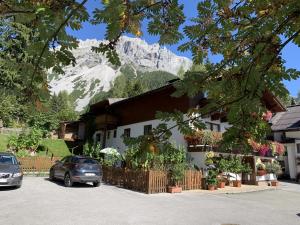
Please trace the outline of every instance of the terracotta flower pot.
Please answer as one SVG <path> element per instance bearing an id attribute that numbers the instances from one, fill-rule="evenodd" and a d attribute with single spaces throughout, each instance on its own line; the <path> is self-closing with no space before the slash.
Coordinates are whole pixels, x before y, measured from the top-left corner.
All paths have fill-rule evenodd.
<path id="1" fill-rule="evenodd" d="M 271 186 L 277 186 L 275 187 L 279 186 L 279 182 L 277 181 L 271 181 Z"/>
<path id="2" fill-rule="evenodd" d="M 235 187 L 239 187 L 240 189 L 241 185 L 241 181 L 239 180 L 235 180 L 237 181 L 233 181 L 233 186 Z"/>
<path id="3" fill-rule="evenodd" d="M 266 175 L 266 170 L 257 170 L 257 174 L 258 176 L 262 176 Z"/>
<path id="4" fill-rule="evenodd" d="M 215 189 L 215 185 L 208 185 L 208 190 L 210 191 L 214 191 Z"/>
<path id="5" fill-rule="evenodd" d="M 181 193 L 182 191 L 182 187 L 176 186 L 168 186 L 167 191 L 168 189 L 168 193 Z"/>
<path id="6" fill-rule="evenodd" d="M 218 188 L 225 188 L 225 182 L 224 181 L 220 181 L 218 184 Z"/>

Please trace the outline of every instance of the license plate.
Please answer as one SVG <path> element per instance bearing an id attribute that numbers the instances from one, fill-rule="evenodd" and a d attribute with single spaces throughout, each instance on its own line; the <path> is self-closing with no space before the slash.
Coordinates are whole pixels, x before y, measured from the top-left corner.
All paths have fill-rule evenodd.
<path id="1" fill-rule="evenodd" d="M 7 179 L 0 178 L 0 183 L 7 183 Z"/>
<path id="2" fill-rule="evenodd" d="M 93 173 L 85 173 L 85 176 L 95 176 L 95 174 Z"/>

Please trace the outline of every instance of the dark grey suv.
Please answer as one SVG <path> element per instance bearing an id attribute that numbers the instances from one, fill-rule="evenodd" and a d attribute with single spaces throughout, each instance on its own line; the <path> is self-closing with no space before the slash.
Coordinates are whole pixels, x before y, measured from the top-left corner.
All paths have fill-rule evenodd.
<path id="1" fill-rule="evenodd" d="M 91 182 L 95 187 L 99 186 L 102 178 L 102 172 L 101 165 L 96 160 L 89 157 L 79 156 L 68 156 L 57 162 L 50 168 L 49 179 L 52 180 L 58 179 L 63 180 L 66 187 L 71 187 L 75 183 L 86 183 Z"/>
<path id="2" fill-rule="evenodd" d="M 23 175 L 22 170 L 15 156 L 11 153 L 0 153 L 0 186 L 14 186 L 18 188 L 21 187 L 22 183 Z"/>

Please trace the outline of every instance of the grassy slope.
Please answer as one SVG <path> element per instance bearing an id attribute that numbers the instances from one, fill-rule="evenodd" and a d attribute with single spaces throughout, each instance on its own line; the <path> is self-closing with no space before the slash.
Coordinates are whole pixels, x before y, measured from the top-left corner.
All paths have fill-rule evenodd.
<path id="1" fill-rule="evenodd" d="M 52 155 L 56 156 L 60 156 L 63 157 L 71 154 L 64 140 L 56 139 L 57 140 L 47 139 L 43 139 L 41 145 L 42 145 L 46 148 L 44 149 L 48 149 L 48 155 L 54 154 Z"/>
<path id="2" fill-rule="evenodd" d="M 42 145 L 46 148 L 44 149 L 48 149 L 48 155 L 60 156 L 63 157 L 71 154 L 64 140 L 61 140 L 43 139 L 41 145 Z M 7 147 L 9 136 L 7 135 L 0 134 L 0 152 L 6 151 L 7 149 Z M 45 151 L 40 151 L 42 152 L 38 152 L 37 155 L 43 156 L 47 155 Z"/>
<path id="3" fill-rule="evenodd" d="M 6 151 L 9 137 L 10 136 L 6 135 L 0 134 L 0 152 Z"/>

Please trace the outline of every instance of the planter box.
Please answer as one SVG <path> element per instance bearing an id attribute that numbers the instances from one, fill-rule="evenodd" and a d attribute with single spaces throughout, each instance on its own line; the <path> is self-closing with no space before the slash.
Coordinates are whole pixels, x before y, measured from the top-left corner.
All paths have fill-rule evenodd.
<path id="1" fill-rule="evenodd" d="M 256 181 L 268 181 L 277 180 L 276 175 L 274 174 L 266 174 L 262 176 L 256 176 Z"/>
<path id="2" fill-rule="evenodd" d="M 182 187 L 176 186 L 168 186 L 168 193 L 181 193 L 182 191 Z"/>
<path id="3" fill-rule="evenodd" d="M 237 180 L 240 181 L 241 180 L 241 176 L 242 174 L 228 173 L 224 173 L 224 177 L 225 176 L 229 175 L 229 181 L 233 181 Z"/>
<path id="4" fill-rule="evenodd" d="M 277 180 L 277 179 L 275 174 L 266 174 L 266 176 L 265 174 L 266 180 L 270 181 Z"/>

